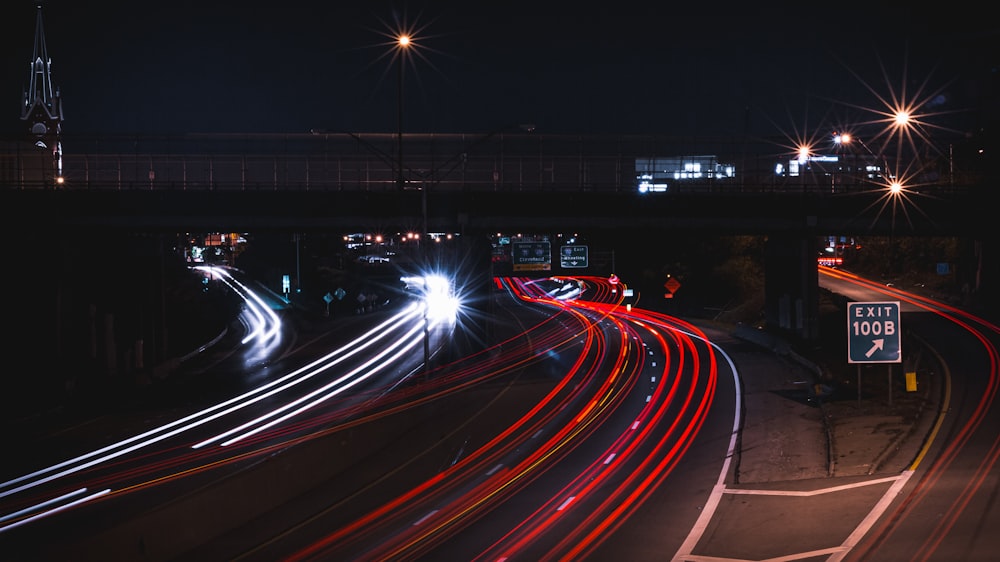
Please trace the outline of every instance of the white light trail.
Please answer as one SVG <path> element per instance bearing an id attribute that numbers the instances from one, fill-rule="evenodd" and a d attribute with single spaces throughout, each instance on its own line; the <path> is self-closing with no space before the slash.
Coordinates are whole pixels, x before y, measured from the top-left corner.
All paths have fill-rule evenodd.
<path id="1" fill-rule="evenodd" d="M 42 512 L 35 515 L 8 525 L 0 527 L 0 533 L 4 532 L 28 523 L 90 501 L 96 498 L 110 493 L 110 489 L 106 489 L 99 492 L 89 495 L 59 506 L 53 509 Z M 20 513 L 33 511 L 42 506 L 49 505 L 59 500 L 75 494 L 73 493 L 44 503 L 26 510 L 22 510 Z M 4 518 L 5 520 L 17 515 L 12 515 Z"/>
<path id="2" fill-rule="evenodd" d="M 286 391 L 388 339 L 393 342 L 379 353 L 345 375 L 254 420 L 194 446 L 198 448 L 226 437 L 270 419 L 267 423 L 221 444 L 228 445 L 272 427 L 345 391 L 381 371 L 410 352 L 422 339 L 418 334 L 427 324 L 426 311 L 430 308 L 436 311 L 439 307 L 429 307 L 429 297 L 421 305 L 413 304 L 334 351 L 273 381 L 208 408 L 110 445 L 10 480 L 0 483 L 0 499 L 28 490 L 90 468 L 152 445 L 236 412 L 265 399 Z M 223 268 L 201 266 L 193 269 L 204 271 L 218 278 L 243 299 L 249 334 L 242 340 L 244 344 L 254 339 L 263 344 L 275 340 L 281 329 L 280 319 L 263 299 Z M 110 489 L 81 497 L 87 488 L 81 489 L 0 517 L 0 532 L 70 508 L 109 493 Z M 453 312 L 455 299 L 449 292 L 435 286 L 431 296 L 451 297 L 442 299 L 446 306 L 439 308 Z M 37 514 L 4 526 L 3 523 L 37 512 Z M 400 338 L 395 332 L 404 329 L 408 324 L 410 329 Z M 414 322 L 418 315 L 425 315 L 422 323 Z"/>
<path id="3" fill-rule="evenodd" d="M 204 271 L 216 276 L 242 298 L 247 305 L 252 318 L 256 319 L 253 330 L 244 337 L 241 343 L 245 344 L 258 337 L 264 342 L 268 341 L 279 333 L 281 325 L 280 319 L 261 297 L 222 268 L 211 266 L 198 266 L 192 269 Z"/>
<path id="4" fill-rule="evenodd" d="M 413 305 L 327 355 L 274 381 L 218 404 L 151 430 L 85 454 L 5 482 L 0 483 L 0 499 L 91 467 L 164 440 L 246 407 L 276 393 L 300 383 L 347 358 L 356 354 L 391 334 L 388 326 L 401 325 L 419 314 L 419 307 Z M 305 376 L 298 376 L 309 371 Z"/>
<path id="5" fill-rule="evenodd" d="M 242 435 L 222 443 L 223 446 L 227 446 L 275 425 L 335 396 L 372 376 L 388 366 L 423 340 L 418 334 L 422 331 L 422 326 L 417 324 L 401 339 L 364 363 L 333 381 L 264 415 L 223 433 L 205 440 L 192 447 L 196 449 L 228 437 L 289 410 L 295 408 L 293 411 Z M 397 350 L 389 359 L 382 361 L 392 350 Z M 321 394 L 321 398 L 312 400 Z M 305 403 L 303 407 L 295 407 Z M 381 363 L 371 369 L 376 363 Z"/>

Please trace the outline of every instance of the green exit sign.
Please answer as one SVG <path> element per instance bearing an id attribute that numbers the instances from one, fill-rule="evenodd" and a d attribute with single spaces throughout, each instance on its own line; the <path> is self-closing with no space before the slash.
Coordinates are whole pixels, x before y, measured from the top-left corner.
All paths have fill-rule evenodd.
<path id="1" fill-rule="evenodd" d="M 901 363 L 900 307 L 899 302 L 848 302 L 848 363 Z"/>
<path id="2" fill-rule="evenodd" d="M 560 248 L 560 265 L 564 268 L 585 268 L 589 266 L 588 257 L 588 246 L 584 245 L 565 245 Z"/>

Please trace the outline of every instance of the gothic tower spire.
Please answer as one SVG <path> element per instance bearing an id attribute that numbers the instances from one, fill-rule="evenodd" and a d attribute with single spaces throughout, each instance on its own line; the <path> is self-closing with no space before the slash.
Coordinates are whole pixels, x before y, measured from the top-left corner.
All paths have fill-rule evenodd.
<path id="1" fill-rule="evenodd" d="M 62 167 L 61 124 L 63 120 L 62 101 L 59 89 L 53 86 L 51 76 L 51 63 L 46 46 L 42 15 L 42 6 L 38 5 L 37 10 L 35 36 L 32 58 L 30 63 L 29 86 L 24 93 L 20 120 L 26 122 L 32 140 L 39 149 L 51 151 L 54 180 L 61 184 Z"/>

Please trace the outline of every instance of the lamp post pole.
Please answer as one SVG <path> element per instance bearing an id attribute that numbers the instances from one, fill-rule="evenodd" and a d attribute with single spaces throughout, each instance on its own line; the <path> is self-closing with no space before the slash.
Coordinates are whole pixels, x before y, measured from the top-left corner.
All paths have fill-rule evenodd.
<path id="1" fill-rule="evenodd" d="M 398 62 L 397 83 L 398 89 L 397 94 L 397 160 L 396 164 L 397 172 L 397 188 L 403 190 L 402 149 L 402 126 L 403 120 L 402 116 L 403 108 L 403 88 L 402 84 L 403 76 L 403 65 L 401 56 Z"/>
<path id="2" fill-rule="evenodd" d="M 401 191 L 405 188 L 403 161 L 403 90 L 405 55 L 410 45 L 410 36 L 403 34 L 397 37 L 398 58 L 397 63 L 397 146 L 396 175 L 397 189 Z M 423 340 L 424 370 L 426 375 L 429 368 L 430 351 L 429 347 L 429 327 L 427 293 L 426 281 L 424 287 L 424 299 L 422 319 L 423 327 Z M 420 236 L 424 238 L 427 234 L 427 212 L 426 185 L 421 185 L 422 195 L 422 203 L 423 231 Z M 422 240 L 418 239 L 418 244 L 421 254 L 426 254 L 426 249 Z"/>
<path id="3" fill-rule="evenodd" d="M 430 337 L 429 330 L 428 307 L 429 303 L 428 303 L 426 291 L 426 280 L 424 285 L 425 293 L 425 298 L 422 316 L 423 330 L 423 348 L 424 362 L 423 362 L 425 378 L 428 373 L 430 368 L 429 364 L 430 354 L 430 345 L 429 341 Z"/>
<path id="4" fill-rule="evenodd" d="M 403 87 L 405 55 L 410 42 L 409 36 L 405 35 L 400 35 L 397 39 L 397 47 L 398 51 L 397 56 L 397 159 L 396 163 L 397 173 L 397 188 L 401 191 L 404 187 L 403 160 L 403 142 L 402 138 L 403 124 Z"/>

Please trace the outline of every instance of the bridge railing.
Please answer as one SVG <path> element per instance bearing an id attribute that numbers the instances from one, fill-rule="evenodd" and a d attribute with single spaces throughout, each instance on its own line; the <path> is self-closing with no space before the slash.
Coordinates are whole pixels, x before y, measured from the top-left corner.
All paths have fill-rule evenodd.
<path id="1" fill-rule="evenodd" d="M 734 176 L 708 175 L 666 180 L 668 193 L 761 192 L 800 192 L 845 193 L 883 188 L 886 179 L 865 172 L 847 158 L 834 165 L 816 165 L 790 176 L 786 167 L 793 156 L 779 139 L 697 139 L 650 136 L 577 136 L 498 132 L 483 134 L 407 134 L 400 140 L 395 134 L 318 133 L 295 135 L 221 135 L 65 137 L 61 162 L 55 162 L 50 151 L 40 149 L 27 141 L 7 141 L 0 152 L 0 181 L 3 189 L 176 190 L 260 191 L 264 190 L 381 191 L 404 189 L 432 189 L 438 191 L 601 191 L 632 192 L 637 190 L 637 160 L 658 157 L 703 158 L 707 155 L 734 168 Z M 946 175 L 933 163 L 921 166 L 915 181 L 943 193 L 976 183 L 976 177 L 948 170 Z M 776 172 L 780 164 L 787 173 Z"/>

